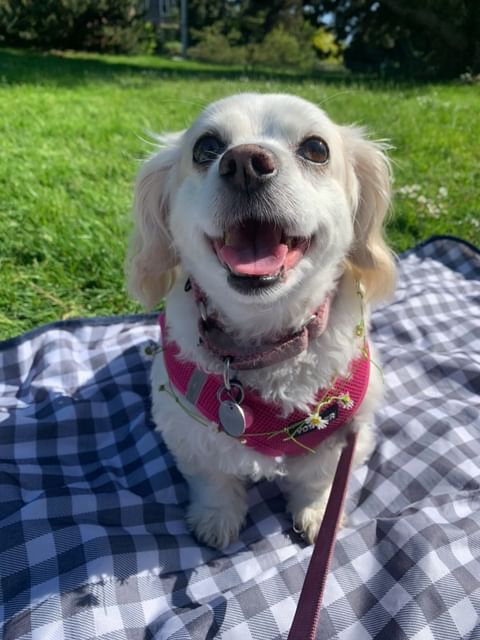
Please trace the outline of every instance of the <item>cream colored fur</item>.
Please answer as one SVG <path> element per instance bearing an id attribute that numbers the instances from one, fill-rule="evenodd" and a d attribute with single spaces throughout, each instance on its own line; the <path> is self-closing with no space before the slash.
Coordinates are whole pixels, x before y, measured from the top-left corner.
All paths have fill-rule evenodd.
<path id="1" fill-rule="evenodd" d="M 321 109 L 302 99 L 287 95 L 240 94 L 211 104 L 187 131 L 168 136 L 163 147 L 144 164 L 137 181 L 135 200 L 135 227 L 127 267 L 131 293 L 151 308 L 167 295 L 167 325 L 183 356 L 210 372 L 221 372 L 221 363 L 198 344 L 198 311 L 191 292 L 184 292 L 184 283 L 190 273 L 206 293 L 211 306 L 238 341 L 251 345 L 300 328 L 330 292 L 335 294 L 327 331 L 301 355 L 278 365 L 237 374 L 244 385 L 254 388 L 264 399 L 277 403 L 285 415 L 295 408 L 307 409 L 319 387 L 327 386 L 334 374 L 345 373 L 352 357 L 359 351 L 354 335 L 361 313 L 354 279 L 362 280 L 368 301 L 382 300 L 392 292 L 395 272 L 393 258 L 383 239 L 383 226 L 390 199 L 390 169 L 383 144 L 367 140 L 362 129 L 336 126 Z M 191 501 L 186 518 L 200 541 L 220 549 L 236 538 L 246 515 L 245 478 L 281 478 L 296 529 L 301 529 L 309 543 L 316 538 L 344 437 L 345 429 L 330 437 L 315 453 L 284 459 L 272 459 L 244 446 L 229 436 L 204 426 L 187 416 L 167 394 L 157 391 L 167 380 L 161 353 L 155 357 L 152 372 L 153 416 L 190 487 Z M 192 163 L 192 147 L 204 132 L 217 132 L 230 148 L 245 143 L 259 144 L 275 153 L 281 166 L 271 185 L 265 206 L 292 235 L 314 237 L 311 247 L 281 286 L 253 296 L 238 293 L 228 284 L 226 270 L 219 262 L 207 238 L 218 237 L 231 211 L 231 201 L 218 173 L 218 160 L 201 170 Z M 373 449 L 372 415 L 381 398 L 381 379 L 374 366 L 366 397 L 351 426 L 360 431 L 355 463 L 363 463 Z M 331 151 L 326 167 L 307 166 L 296 154 L 299 143 L 312 134 L 324 138 Z"/>

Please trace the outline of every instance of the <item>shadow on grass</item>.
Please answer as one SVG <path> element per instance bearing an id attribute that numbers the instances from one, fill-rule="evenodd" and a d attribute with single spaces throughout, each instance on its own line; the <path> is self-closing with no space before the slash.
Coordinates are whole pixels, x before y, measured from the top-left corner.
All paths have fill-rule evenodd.
<path id="1" fill-rule="evenodd" d="M 177 61 L 154 57 L 134 58 L 107 56 L 98 57 L 91 54 L 65 54 L 53 52 L 45 53 L 36 51 L 9 49 L 0 49 L 0 82 L 7 84 L 31 84 L 65 86 L 76 86 L 94 81 L 115 82 L 124 77 L 139 75 L 161 79 L 180 79 L 200 81 L 219 80 L 230 80 L 273 81 L 287 83 L 296 82 L 317 82 L 346 85 L 362 85 L 372 89 L 381 89 L 392 85 L 392 81 L 386 81 L 372 75 L 353 75 L 341 67 L 323 68 L 310 72 L 290 70 L 249 69 L 238 66 L 229 66 L 206 64 L 190 61 Z"/>

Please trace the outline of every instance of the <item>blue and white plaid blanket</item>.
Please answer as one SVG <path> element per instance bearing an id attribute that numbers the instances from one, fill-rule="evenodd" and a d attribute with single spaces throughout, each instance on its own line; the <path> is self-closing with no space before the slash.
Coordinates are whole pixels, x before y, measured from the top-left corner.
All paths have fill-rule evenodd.
<path id="1" fill-rule="evenodd" d="M 198 545 L 183 522 L 188 489 L 149 416 L 148 347 L 159 340 L 159 327 L 153 315 L 64 322 L 47 326 L 0 345 L 0 621 L 4 640 L 206 640 L 274 640 L 287 635 L 312 549 L 297 537 L 285 512 L 285 501 L 275 483 L 262 482 L 250 487 L 248 520 L 239 540 L 224 553 Z M 387 388 L 385 403 L 377 413 L 378 445 L 370 461 L 356 471 L 350 484 L 349 523 L 339 535 L 325 596 L 318 638 L 397 640 L 480 639 L 480 256 L 472 247 L 452 239 L 437 238 L 403 255 L 399 262 L 399 285 L 394 302 L 373 315 L 373 337 L 382 354 Z"/>

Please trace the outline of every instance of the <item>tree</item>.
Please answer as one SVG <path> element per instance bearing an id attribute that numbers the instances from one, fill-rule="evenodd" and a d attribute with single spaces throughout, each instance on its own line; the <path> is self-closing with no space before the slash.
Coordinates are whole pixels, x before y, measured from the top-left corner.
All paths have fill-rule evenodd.
<path id="1" fill-rule="evenodd" d="M 214 26 L 224 35 L 234 34 L 235 44 L 242 45 L 260 43 L 276 27 L 282 27 L 291 34 L 303 25 L 303 4 L 301 0 L 274 0 L 267 2 L 260 0 L 189 0 L 189 24 L 192 31 L 191 36 L 194 43 L 198 41 L 200 30 Z"/>
<path id="2" fill-rule="evenodd" d="M 322 23 L 326 17 L 332 18 L 337 36 L 346 44 L 345 59 L 347 66 L 354 69 L 375 69 L 387 72 L 397 71 L 406 74 L 417 75 L 455 76 L 469 69 L 479 72 L 480 68 L 480 13 L 477 0 L 424 0 L 420 3 L 409 0 L 323 0 L 309 3 L 311 20 Z"/>
<path id="3" fill-rule="evenodd" d="M 44 48 L 75 49 L 131 53 L 148 47 L 148 40 L 152 35 L 144 21 L 142 8 L 137 0 L 52 0 L 44 0 L 40 2 L 33 0 L 0 0 L 0 40 L 8 44 Z"/>

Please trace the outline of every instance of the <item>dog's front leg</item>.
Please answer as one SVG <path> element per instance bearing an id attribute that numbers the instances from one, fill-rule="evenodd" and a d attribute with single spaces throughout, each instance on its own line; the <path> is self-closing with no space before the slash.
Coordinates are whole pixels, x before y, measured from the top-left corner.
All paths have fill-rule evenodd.
<path id="1" fill-rule="evenodd" d="M 242 481 L 237 477 L 217 471 L 203 471 L 195 474 L 183 473 L 190 487 L 190 503 L 187 513 L 187 521 L 190 527 L 200 541 L 209 546 L 221 549 L 237 539 L 241 527 L 244 522 L 247 509 L 246 491 Z"/>
<path id="2" fill-rule="evenodd" d="M 219 458 L 224 455 L 218 447 L 218 434 L 208 429 L 179 411 L 179 404 L 172 394 L 158 393 L 158 389 L 168 388 L 168 377 L 165 370 L 163 354 L 158 354 L 154 360 L 152 368 L 152 416 L 169 450 L 176 459 L 177 466 L 189 485 L 190 501 L 186 516 L 189 526 L 201 542 L 216 548 L 223 548 L 236 539 L 244 521 L 247 509 L 246 491 L 240 476 L 227 473 L 218 468 Z"/>
<path id="3" fill-rule="evenodd" d="M 297 457 L 287 462 L 288 474 L 286 482 L 287 508 L 292 517 L 294 529 L 302 534 L 308 543 L 313 543 L 317 536 L 324 514 L 332 482 L 339 457 L 341 446 L 340 442 L 333 447 L 333 442 L 327 446 L 323 446 L 314 454 Z M 337 440 L 339 436 L 332 436 Z"/>
<path id="4" fill-rule="evenodd" d="M 346 441 L 346 431 L 343 429 L 328 438 L 315 454 L 298 457 L 288 462 L 288 475 L 286 489 L 288 500 L 287 507 L 292 516 L 294 528 L 303 534 L 308 543 L 313 543 L 316 539 L 323 518 L 341 451 Z M 370 455 L 374 446 L 373 431 L 371 427 L 371 416 L 367 402 L 365 410 L 354 418 L 354 428 L 358 431 L 357 443 L 352 465 L 353 469 L 364 462 Z M 343 514 L 339 524 L 344 525 Z M 364 422 L 366 416 L 370 419 Z"/>
<path id="5" fill-rule="evenodd" d="M 330 490 L 342 449 L 346 441 L 347 429 L 354 428 L 357 432 L 357 441 L 352 465 L 353 469 L 365 462 L 373 451 L 375 440 L 372 426 L 374 422 L 374 409 L 380 402 L 382 391 L 382 374 L 378 368 L 372 366 L 368 389 L 362 404 L 354 417 L 353 422 L 327 438 L 318 449 L 316 453 L 303 455 L 288 460 L 287 465 L 288 474 L 286 489 L 288 500 L 287 507 L 292 516 L 295 529 L 301 532 L 310 544 L 316 540 L 326 507 Z M 378 362 L 376 351 L 371 347 L 372 357 Z M 341 526 L 344 521 L 342 515 Z"/>

